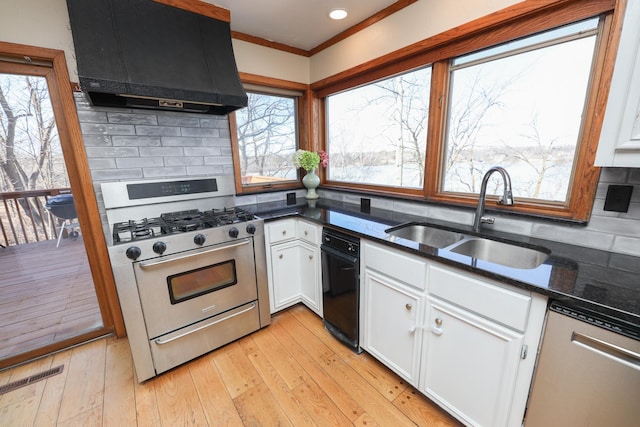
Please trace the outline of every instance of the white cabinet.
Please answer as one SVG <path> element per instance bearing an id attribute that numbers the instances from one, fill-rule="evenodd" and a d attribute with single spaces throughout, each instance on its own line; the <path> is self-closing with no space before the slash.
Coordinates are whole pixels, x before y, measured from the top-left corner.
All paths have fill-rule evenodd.
<path id="1" fill-rule="evenodd" d="M 365 242 L 362 249 L 361 316 L 361 347 L 367 351 L 411 384 L 418 386 L 422 335 L 419 328 L 423 321 L 425 300 L 424 293 L 427 267 L 424 259 L 369 242 Z"/>
<path id="2" fill-rule="evenodd" d="M 267 250 L 267 263 L 270 298 L 270 312 L 274 313 L 297 303 L 302 302 L 319 315 L 322 316 L 321 276 L 319 247 L 321 227 L 312 223 L 294 218 L 289 218 L 265 224 L 265 231 Z"/>
<path id="3" fill-rule="evenodd" d="M 523 345 L 524 335 L 501 326 L 496 323 L 435 298 L 429 298 L 429 313 L 425 334 L 424 375 L 422 391 L 433 400 L 450 410 L 459 418 L 471 425 L 488 426 L 506 426 L 513 396 L 521 350 Z"/>
<path id="4" fill-rule="evenodd" d="M 371 354 L 388 366 L 410 383 L 417 386 L 419 375 L 421 335 L 418 328 L 423 316 L 425 298 L 417 291 L 387 276 L 370 269 L 365 269 L 363 288 L 364 310 L 364 317 L 361 346 Z"/>
<path id="5" fill-rule="evenodd" d="M 595 162 L 595 166 L 630 167 L 640 167 L 640 30 L 640 1 L 631 0 L 627 3 L 617 55 L 598 148 Z"/>
<path id="6" fill-rule="evenodd" d="M 362 253 L 361 314 L 362 347 L 465 424 L 472 426 L 521 426 L 525 409 L 546 309 L 546 298 L 534 293 L 500 283 L 383 245 L 364 240 Z"/>
<path id="7" fill-rule="evenodd" d="M 546 309 L 546 298 L 520 289 L 490 281 L 473 274 L 431 263 L 429 267 L 427 283 L 428 295 L 423 343 L 420 390 L 466 424 L 474 426 L 521 426 Z"/>
<path id="8" fill-rule="evenodd" d="M 300 263 L 300 250 L 298 241 L 291 241 L 271 246 L 271 279 L 273 292 L 271 300 L 272 304 L 272 313 L 278 311 L 295 304 L 300 301 L 300 291 L 301 275 L 302 269 Z"/>
<path id="9" fill-rule="evenodd" d="M 320 260 L 320 250 L 317 246 L 313 246 L 304 242 L 299 242 L 300 283 L 299 290 L 301 301 L 309 308 L 317 314 L 322 316 L 322 294 Z"/>

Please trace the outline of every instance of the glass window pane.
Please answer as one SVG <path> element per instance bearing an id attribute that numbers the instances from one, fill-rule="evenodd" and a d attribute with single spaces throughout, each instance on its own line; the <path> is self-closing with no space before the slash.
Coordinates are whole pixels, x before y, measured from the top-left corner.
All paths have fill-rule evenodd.
<path id="1" fill-rule="evenodd" d="M 291 156 L 297 149 L 296 114 L 296 98 L 256 93 L 248 93 L 248 106 L 235 112 L 240 165 L 243 185 L 261 184 L 297 180 L 297 169 L 292 165 Z"/>
<path id="2" fill-rule="evenodd" d="M 483 175 L 492 165 L 505 166 L 512 179 L 514 197 L 564 202 L 568 199 L 576 150 L 578 145 L 586 96 L 588 89 L 596 36 L 590 33 L 586 36 L 566 39 L 554 45 L 544 45 L 531 50 L 522 49 L 523 43 L 518 43 L 519 51 L 482 62 L 472 62 L 469 66 L 456 68 L 452 71 L 449 110 L 442 190 L 449 192 L 478 193 Z M 497 179 L 488 188 L 489 194 L 498 194 L 501 188 Z M 537 36 L 531 42 L 539 42 L 541 37 Z"/>
<path id="3" fill-rule="evenodd" d="M 431 67 L 426 67 L 327 97 L 327 150 L 329 155 L 328 178 L 333 181 L 408 188 L 422 188 L 424 175 L 426 142 L 431 74 Z"/>

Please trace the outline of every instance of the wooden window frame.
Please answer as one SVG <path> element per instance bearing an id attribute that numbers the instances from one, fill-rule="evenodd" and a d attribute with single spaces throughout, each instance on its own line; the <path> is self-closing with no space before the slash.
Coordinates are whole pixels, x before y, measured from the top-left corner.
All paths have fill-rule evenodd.
<path id="1" fill-rule="evenodd" d="M 313 107 L 317 103 L 312 95 L 309 85 L 290 81 L 277 79 L 245 73 L 240 73 L 240 78 L 243 84 L 268 88 L 288 90 L 301 92 L 303 94 L 296 99 L 297 117 L 297 133 L 298 149 L 315 150 L 317 138 L 311 128 L 313 117 L 317 115 L 318 109 Z M 239 196 L 270 191 L 294 190 L 302 188 L 300 171 L 297 172 L 297 179 L 293 181 L 260 185 L 243 185 L 242 181 L 237 133 L 237 125 L 235 112 L 229 113 L 229 123 L 236 192 Z"/>
<path id="2" fill-rule="evenodd" d="M 437 35 L 311 85 L 317 98 L 323 101 L 329 95 L 428 64 L 433 65 L 428 129 L 424 186 L 421 190 L 415 190 L 359 184 L 349 184 L 323 179 L 322 186 L 331 189 L 362 192 L 460 206 L 477 206 L 478 195 L 446 193 L 440 190 L 445 140 L 449 70 L 449 60 L 459 56 L 588 18 L 602 16 L 600 36 L 597 40 L 589 92 L 586 99 L 585 110 L 567 203 L 558 203 L 517 198 L 515 206 L 505 207 L 497 204 L 497 197 L 487 197 L 487 206 L 492 209 L 582 223 L 589 220 L 597 187 L 600 169 L 594 166 L 594 162 L 612 74 L 626 0 L 546 0 L 548 1 L 520 3 Z M 326 150 L 326 139 L 321 147 Z"/>

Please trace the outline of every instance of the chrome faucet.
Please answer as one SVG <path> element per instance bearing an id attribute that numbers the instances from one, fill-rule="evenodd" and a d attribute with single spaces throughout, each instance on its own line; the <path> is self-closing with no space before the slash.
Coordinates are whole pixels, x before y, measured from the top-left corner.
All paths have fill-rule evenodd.
<path id="1" fill-rule="evenodd" d="M 514 205 L 510 176 L 504 168 L 498 166 L 494 166 L 487 171 L 483 178 L 477 207 L 473 225 L 473 230 L 476 232 L 480 232 L 481 225 L 484 223 L 492 224 L 496 221 L 494 217 L 488 217 L 484 216 L 486 192 L 488 181 L 493 172 L 498 172 L 502 176 L 504 189 L 502 197 L 500 196 L 497 203 L 503 205 L 509 206 Z"/>

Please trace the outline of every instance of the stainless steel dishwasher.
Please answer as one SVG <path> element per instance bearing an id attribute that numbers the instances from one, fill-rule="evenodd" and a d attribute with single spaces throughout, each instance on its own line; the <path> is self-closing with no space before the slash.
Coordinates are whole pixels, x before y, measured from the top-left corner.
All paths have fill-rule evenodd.
<path id="1" fill-rule="evenodd" d="M 640 422 L 640 327 L 577 308 L 551 303 L 550 310 L 525 421 L 526 427 L 551 426 L 595 426 L 637 427 Z"/>
<path id="2" fill-rule="evenodd" d="M 321 247 L 322 259 L 323 314 L 324 325 L 331 334 L 355 351 L 360 353 L 359 338 L 359 239 L 332 229 L 324 228 L 322 235 L 322 243 Z"/>

